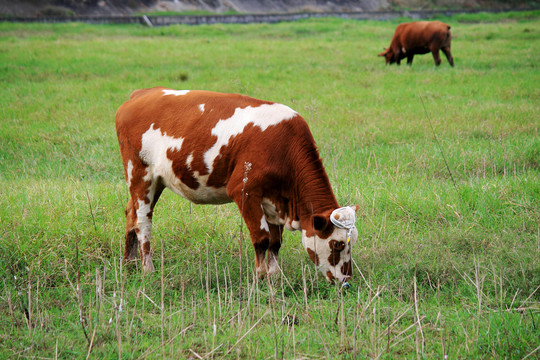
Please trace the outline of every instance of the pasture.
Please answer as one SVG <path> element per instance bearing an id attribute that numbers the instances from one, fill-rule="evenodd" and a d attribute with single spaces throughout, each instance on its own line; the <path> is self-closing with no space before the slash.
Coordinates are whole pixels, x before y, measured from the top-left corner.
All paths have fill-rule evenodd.
<path id="1" fill-rule="evenodd" d="M 136 25 L 34 24 L 0 23 L 0 344 L 0 358 L 191 359 L 310 359 L 481 358 L 532 359 L 540 355 L 540 140 L 538 134 L 540 114 L 540 11 L 491 15 L 481 14 L 440 18 L 452 26 L 454 69 L 444 59 L 437 69 L 430 54 L 415 57 L 413 66 L 387 66 L 377 54 L 389 44 L 398 21 L 358 21 L 329 18 L 276 24 L 146 27 Z M 301 246 L 300 234 L 285 231 L 280 257 L 281 275 L 259 282 L 254 275 L 254 252 L 236 205 L 196 206 L 166 190 L 155 209 L 152 244 L 157 272 L 143 275 L 138 268 L 123 267 L 124 208 L 128 197 L 114 126 L 115 111 L 134 89 L 156 86 L 234 92 L 286 104 L 302 114 L 310 126 L 340 205 L 359 205 L 357 225 L 360 237 L 353 251 L 354 271 L 351 289 L 341 293 L 320 275 Z"/>

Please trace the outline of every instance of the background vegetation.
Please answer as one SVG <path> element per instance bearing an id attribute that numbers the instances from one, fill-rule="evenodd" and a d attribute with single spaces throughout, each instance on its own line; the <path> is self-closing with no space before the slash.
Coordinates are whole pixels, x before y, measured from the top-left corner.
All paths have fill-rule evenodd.
<path id="1" fill-rule="evenodd" d="M 430 55 L 416 56 L 413 66 L 387 66 L 375 55 L 388 45 L 397 22 L 352 21 L 332 18 L 278 24 L 163 27 L 23 24 L 0 23 L 0 344 L 0 358 L 383 358 L 537 358 L 540 334 L 540 267 L 539 204 L 540 184 L 539 98 L 540 12 L 451 17 L 443 20 L 452 25 L 455 69 L 445 61 L 436 69 Z M 268 281 L 255 281 L 251 243 L 235 206 L 195 206 L 167 191 L 155 208 L 153 242 L 157 272 L 145 276 L 137 269 L 125 269 L 121 263 L 127 194 L 114 127 L 115 111 L 134 89 L 156 86 L 242 93 L 287 104 L 302 114 L 309 123 L 340 204 L 359 204 L 359 241 L 354 250 L 354 279 L 352 288 L 342 294 L 319 275 L 301 247 L 299 233 L 285 233 L 280 262 L 283 273 Z"/>
<path id="2" fill-rule="evenodd" d="M 187 15 L 217 13 L 221 14 L 242 13 L 268 13 L 342 11 L 414 10 L 480 10 L 495 9 L 508 11 L 512 10 L 525 9 L 530 10 L 539 8 L 540 4 L 539 0 L 336 0 L 331 2 L 320 0 L 237 0 L 233 1 L 221 0 L 206 0 L 202 1 L 186 0 L 163 1 L 153 0 L 22 0 L 15 1 L 8 0 L 0 0 L 0 17 L 11 16 L 34 17 L 63 17 L 93 15 L 119 15 L 138 14 L 142 13 L 156 15 L 160 14 Z"/>

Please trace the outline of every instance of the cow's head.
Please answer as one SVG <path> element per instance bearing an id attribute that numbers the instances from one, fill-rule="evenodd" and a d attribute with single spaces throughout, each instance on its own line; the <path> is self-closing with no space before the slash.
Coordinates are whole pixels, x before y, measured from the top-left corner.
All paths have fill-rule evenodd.
<path id="1" fill-rule="evenodd" d="M 385 63 L 388 64 L 388 63 L 392 64 L 400 60 L 404 59 L 406 56 L 406 49 L 404 48 L 387 48 L 381 53 L 377 55 L 380 56 L 385 57 Z"/>
<path id="2" fill-rule="evenodd" d="M 391 64 L 395 62 L 394 53 L 391 48 L 387 48 L 382 52 L 378 54 L 378 56 L 385 57 L 385 62 L 386 64 L 390 63 Z"/>
<path id="3" fill-rule="evenodd" d="M 352 248 L 358 237 L 358 231 L 354 225 L 355 219 L 355 214 L 359 207 L 355 206 L 342 208 L 325 213 L 312 216 L 312 229 L 302 231 L 302 243 L 310 258 L 329 281 L 337 280 L 342 283 L 348 280 L 352 275 Z"/>

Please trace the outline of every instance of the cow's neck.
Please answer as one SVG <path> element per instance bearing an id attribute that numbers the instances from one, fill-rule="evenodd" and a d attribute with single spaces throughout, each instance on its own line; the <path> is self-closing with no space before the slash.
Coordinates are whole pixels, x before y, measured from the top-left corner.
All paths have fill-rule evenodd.
<path id="1" fill-rule="evenodd" d="M 308 162 L 301 163 L 296 170 L 297 178 L 297 183 L 295 187 L 297 193 L 295 197 L 296 203 L 296 218 L 300 220 L 302 229 L 306 229 L 311 227 L 312 219 L 312 215 L 317 214 L 322 214 L 330 212 L 338 207 L 338 204 L 332 189 L 327 175 L 322 165 L 321 160 L 317 157 Z"/>

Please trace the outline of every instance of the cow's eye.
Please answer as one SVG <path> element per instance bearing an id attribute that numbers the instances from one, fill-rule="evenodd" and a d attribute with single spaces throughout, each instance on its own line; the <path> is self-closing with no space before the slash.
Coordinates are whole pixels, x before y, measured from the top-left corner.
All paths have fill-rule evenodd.
<path id="1" fill-rule="evenodd" d="M 330 240 L 329 245 L 332 250 L 340 251 L 344 249 L 345 247 L 345 243 L 344 241 Z"/>

